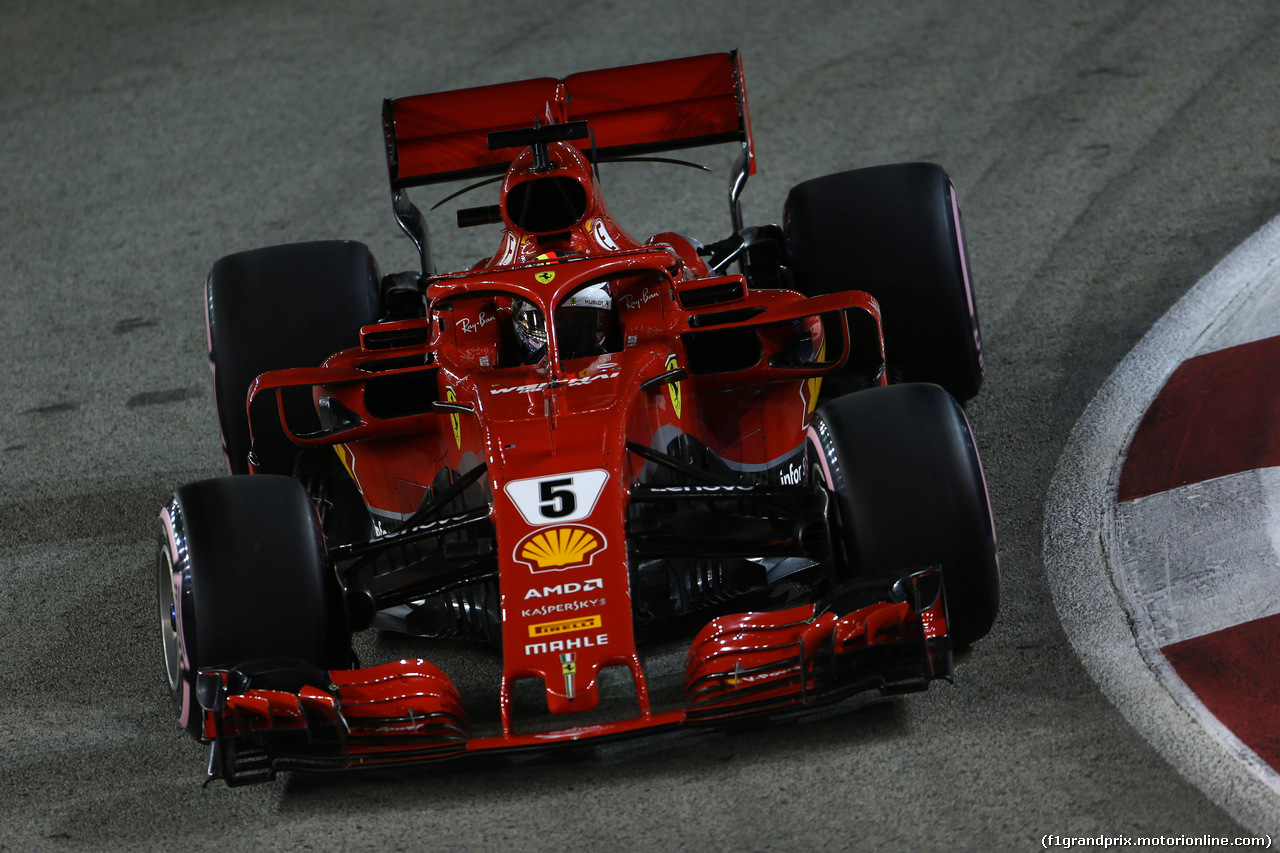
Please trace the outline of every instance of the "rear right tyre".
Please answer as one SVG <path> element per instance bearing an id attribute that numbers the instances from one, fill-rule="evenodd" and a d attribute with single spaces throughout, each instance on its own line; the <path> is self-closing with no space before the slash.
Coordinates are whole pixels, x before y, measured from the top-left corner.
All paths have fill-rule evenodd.
<path id="1" fill-rule="evenodd" d="M 256 377 L 269 370 L 317 366 L 335 352 L 358 345 L 360 328 L 379 320 L 380 286 L 376 263 L 365 244 L 347 241 L 323 241 L 262 248 L 226 256 L 214 264 L 206 284 L 209 351 L 219 423 L 228 469 L 233 474 L 249 473 L 250 430 L 246 404 L 247 391 Z M 273 400 L 259 401 L 254 410 L 254 451 L 260 473 L 292 474 L 297 450 L 281 429 Z M 285 400 L 290 423 L 308 424 L 316 418 L 311 400 Z"/>

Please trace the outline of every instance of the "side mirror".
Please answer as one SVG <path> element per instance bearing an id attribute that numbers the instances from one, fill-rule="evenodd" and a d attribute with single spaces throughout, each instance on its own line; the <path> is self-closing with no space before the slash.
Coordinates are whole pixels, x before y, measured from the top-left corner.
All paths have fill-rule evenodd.
<path id="1" fill-rule="evenodd" d="M 307 437 L 327 437 L 361 426 L 361 418 L 336 399 L 332 397 L 325 396 L 320 398 L 317 403 L 317 409 L 320 422 L 320 431 L 319 435 Z"/>

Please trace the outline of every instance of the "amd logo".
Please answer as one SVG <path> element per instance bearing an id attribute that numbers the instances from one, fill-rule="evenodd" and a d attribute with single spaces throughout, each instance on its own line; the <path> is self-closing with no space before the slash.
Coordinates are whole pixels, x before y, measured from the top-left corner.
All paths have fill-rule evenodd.
<path id="1" fill-rule="evenodd" d="M 601 578 L 587 580 L 583 582 L 571 582 L 559 584 L 552 586 L 545 586 L 540 589 L 535 588 L 529 589 L 524 596 L 525 601 L 556 596 L 572 595 L 584 592 L 589 592 L 602 589 L 604 585 Z"/>

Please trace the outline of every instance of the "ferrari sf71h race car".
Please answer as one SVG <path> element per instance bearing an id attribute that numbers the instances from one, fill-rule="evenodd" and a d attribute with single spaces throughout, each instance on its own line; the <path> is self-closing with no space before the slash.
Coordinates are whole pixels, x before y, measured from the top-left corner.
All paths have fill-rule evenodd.
<path id="1" fill-rule="evenodd" d="M 892 695 L 952 677 L 952 651 L 986 635 L 997 615 L 999 578 L 994 530 L 979 456 L 960 404 L 978 392 L 984 368 L 955 191 L 943 169 L 925 162 L 865 168 L 806 181 L 790 191 L 781 225 L 743 227 L 738 198 L 755 162 L 740 58 L 733 52 L 388 100 L 382 115 L 395 219 L 415 243 L 423 270 L 381 276 L 366 246 L 343 240 L 284 245 L 231 254 L 215 263 L 206 283 L 209 352 L 222 442 L 231 476 L 181 486 L 160 514 L 157 580 L 168 684 L 181 726 L 211 747 L 209 775 L 233 785 L 270 779 L 280 770 L 374 767 L 563 744 L 803 710 L 869 690 Z M 598 187 L 599 165 L 719 142 L 739 146 L 730 186 L 731 237 L 705 245 L 672 232 L 637 241 L 610 216 Z M 500 225 L 496 253 L 462 272 L 435 272 L 424 218 L 405 193 L 416 185 L 473 180 L 500 182 L 496 204 L 457 211 L 458 225 Z M 362 667 L 353 638 L 370 627 L 412 636 L 414 647 L 488 645 L 497 707 L 482 708 L 439 666 L 413 656 Z M 680 640 L 683 663 L 652 671 L 653 651 Z"/>

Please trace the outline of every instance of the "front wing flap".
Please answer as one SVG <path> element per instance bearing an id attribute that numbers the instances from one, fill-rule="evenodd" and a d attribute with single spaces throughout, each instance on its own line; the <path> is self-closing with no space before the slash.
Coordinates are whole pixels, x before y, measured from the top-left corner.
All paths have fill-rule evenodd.
<path id="1" fill-rule="evenodd" d="M 626 736 L 654 729 L 711 724 L 745 716 L 799 711 L 874 689 L 885 695 L 925 689 L 932 679 L 952 680 L 952 659 L 940 569 L 928 569 L 891 581 L 868 581 L 844 587 L 824 601 L 780 611 L 741 613 L 712 620 L 696 637 L 686 657 L 683 708 L 658 713 L 642 706 L 639 716 L 614 722 L 532 733 L 473 736 L 461 695 L 442 670 L 421 659 L 406 659 L 361 669 L 324 671 L 278 661 L 252 662 L 228 669 L 206 669 L 200 673 L 198 694 L 206 716 L 205 735 L 212 743 L 208 777 L 236 785 L 270 780 L 280 770 L 336 770 L 446 760 L 484 752 L 537 749 L 594 738 Z"/>

